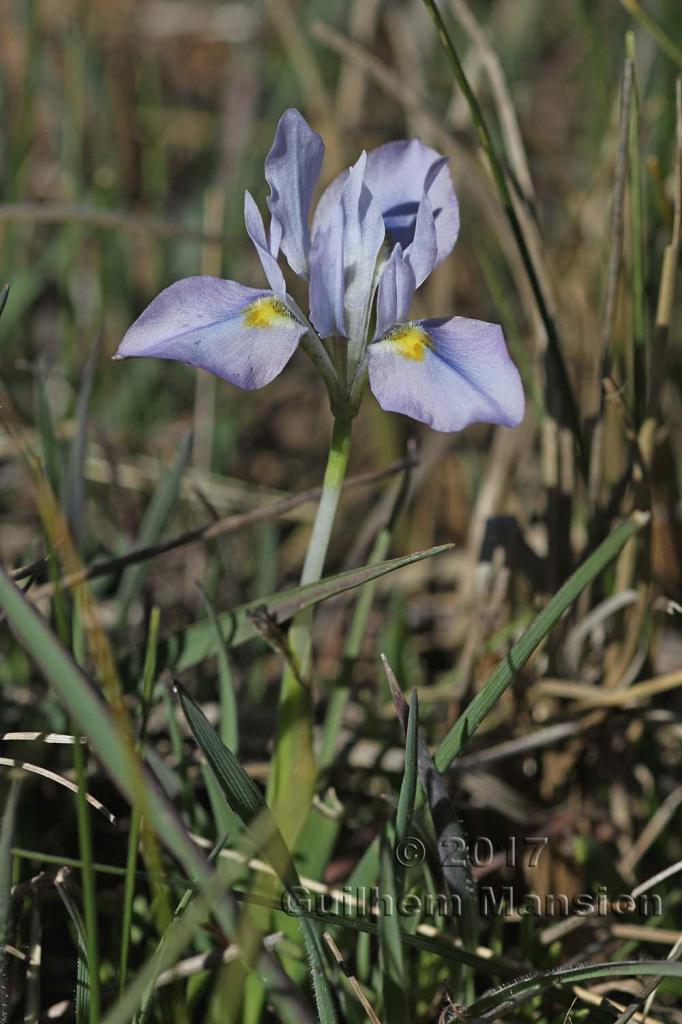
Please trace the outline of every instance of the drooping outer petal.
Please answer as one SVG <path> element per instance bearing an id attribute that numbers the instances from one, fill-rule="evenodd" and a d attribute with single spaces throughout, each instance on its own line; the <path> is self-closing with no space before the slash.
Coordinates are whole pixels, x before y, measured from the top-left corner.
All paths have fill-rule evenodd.
<path id="1" fill-rule="evenodd" d="M 293 354 L 306 327 L 295 319 L 280 300 L 271 292 L 249 288 L 234 282 L 207 276 L 186 278 L 171 285 L 158 295 L 127 331 L 116 354 L 116 358 L 147 356 L 181 361 L 208 371 L 243 389 L 251 390 L 265 386 L 280 373 Z"/>
<path id="2" fill-rule="evenodd" d="M 270 195 L 267 201 L 273 222 L 270 241 L 273 256 L 277 256 L 278 248 L 282 249 L 292 270 L 300 276 L 307 276 L 310 241 L 308 221 L 312 196 L 322 165 L 324 154 L 324 145 L 320 136 L 312 130 L 300 113 L 294 109 L 289 109 L 280 117 L 273 144 L 265 162 L 265 176 L 270 188 Z"/>
<path id="3" fill-rule="evenodd" d="M 409 309 L 416 287 L 416 279 L 410 264 L 402 252 L 399 242 L 394 248 L 388 261 L 382 270 L 378 288 L 376 336 L 381 338 L 394 324 L 404 322 L 408 317 Z"/>
<path id="4" fill-rule="evenodd" d="M 524 412 L 524 394 L 519 374 L 508 353 L 501 328 L 497 325 L 455 316 L 448 320 L 425 320 L 398 326 L 368 349 L 370 386 L 382 409 L 405 414 L 440 431 L 457 431 L 474 422 L 488 422 L 513 427 L 520 423 Z"/>
<path id="5" fill-rule="evenodd" d="M 453 249 L 459 230 L 459 208 L 446 159 L 417 139 L 386 143 L 368 153 L 364 181 L 382 212 L 388 240 L 392 245 L 399 242 L 405 252 L 414 239 L 417 215 L 424 192 L 428 195 L 434 220 L 436 243 L 436 263 L 441 262 Z M 313 231 L 324 225 L 333 206 L 338 200 L 348 175 L 347 170 L 337 177 L 324 192 L 317 207 L 313 223 Z"/>

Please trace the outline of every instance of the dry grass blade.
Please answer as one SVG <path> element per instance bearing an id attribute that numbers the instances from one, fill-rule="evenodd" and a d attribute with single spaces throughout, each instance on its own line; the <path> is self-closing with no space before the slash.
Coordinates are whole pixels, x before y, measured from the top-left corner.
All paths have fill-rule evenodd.
<path id="1" fill-rule="evenodd" d="M 37 731 L 26 731 L 22 732 L 10 732 L 0 735 L 0 742 L 7 741 L 38 741 L 50 744 L 62 744 L 69 745 L 75 743 L 75 737 L 69 734 L 49 733 Z M 85 737 L 79 737 L 79 742 L 86 743 Z"/>
<path id="2" fill-rule="evenodd" d="M 53 772 L 38 765 L 16 759 L 0 757 L 0 765 L 40 776 L 69 790 L 74 793 L 78 793 L 78 787 L 67 779 Z M 99 812 L 113 825 L 117 825 L 117 819 L 101 802 L 86 792 L 85 798 L 89 805 Z"/>
<path id="3" fill-rule="evenodd" d="M 362 988 L 355 977 L 351 972 L 333 938 L 329 932 L 325 931 L 323 934 L 323 938 L 347 980 L 347 981 L 358 1001 L 362 1006 L 371 1024 L 381 1024 L 380 1020 L 373 1009 Z"/>
<path id="4" fill-rule="evenodd" d="M 657 695 L 682 686 L 682 670 L 640 682 L 619 690 L 607 689 L 603 687 L 558 680 L 542 680 L 532 689 L 535 694 L 575 700 L 595 706 L 616 707 L 646 700 Z"/>

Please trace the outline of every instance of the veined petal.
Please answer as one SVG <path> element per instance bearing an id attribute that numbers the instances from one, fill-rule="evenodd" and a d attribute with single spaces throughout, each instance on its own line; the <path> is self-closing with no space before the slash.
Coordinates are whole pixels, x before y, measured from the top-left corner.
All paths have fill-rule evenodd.
<path id="1" fill-rule="evenodd" d="M 312 196 L 321 168 L 324 155 L 324 144 L 317 132 L 313 131 L 298 110 L 288 109 L 280 118 L 273 143 L 265 162 L 265 177 L 270 187 L 270 195 L 267 201 L 272 218 L 271 235 L 271 252 L 276 257 L 280 246 L 292 270 L 300 276 L 307 276 L 310 241 L 308 221 Z"/>
<path id="2" fill-rule="evenodd" d="M 207 276 L 186 278 L 168 287 L 155 298 L 125 334 L 115 358 L 146 356 L 181 361 L 208 371 L 243 389 L 251 390 L 265 386 L 280 373 L 293 354 L 306 327 L 293 317 L 281 300 L 271 292 L 249 288 L 234 282 Z"/>
<path id="3" fill-rule="evenodd" d="M 402 251 L 401 246 L 397 243 L 382 271 L 378 287 L 376 336 L 380 337 L 395 324 L 404 322 L 408 318 L 410 305 L 417 285 L 414 272 Z"/>
<path id="4" fill-rule="evenodd" d="M 245 223 L 247 232 L 257 251 L 263 270 L 272 290 L 282 300 L 286 294 L 286 285 L 284 277 L 275 257 L 270 251 L 262 216 L 250 192 L 246 190 L 245 195 L 244 211 Z"/>
<path id="5" fill-rule="evenodd" d="M 370 306 L 375 284 L 374 278 L 377 261 L 385 235 L 384 225 L 381 212 L 364 180 L 364 175 L 367 156 L 364 152 L 351 169 L 341 195 L 343 217 L 344 310 L 345 334 L 352 342 L 361 343 L 365 339 L 369 318 Z"/>
<path id="6" fill-rule="evenodd" d="M 428 195 L 432 208 L 436 238 L 436 263 L 440 263 L 453 249 L 459 230 L 459 213 L 458 204 L 446 159 L 418 139 L 389 142 L 369 152 L 364 178 L 365 183 L 381 210 L 388 239 L 391 244 L 400 243 L 405 251 L 414 239 L 418 211 L 424 192 Z M 324 225 L 333 206 L 338 200 L 348 176 L 346 170 L 331 183 L 320 198 L 313 222 L 313 231 Z"/>
<path id="7" fill-rule="evenodd" d="M 368 349 L 370 386 L 381 407 L 386 410 L 403 413 L 440 431 L 457 431 L 474 422 L 489 422 L 514 428 L 522 421 L 524 410 L 524 394 L 519 374 L 509 356 L 500 325 L 459 317 L 446 320 L 427 320 L 399 325 Z"/>

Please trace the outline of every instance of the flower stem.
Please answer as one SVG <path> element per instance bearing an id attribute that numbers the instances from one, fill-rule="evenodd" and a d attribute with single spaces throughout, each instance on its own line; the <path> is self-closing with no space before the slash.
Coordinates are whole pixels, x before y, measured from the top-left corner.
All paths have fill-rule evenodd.
<path id="1" fill-rule="evenodd" d="M 268 799 L 287 843 L 292 846 L 307 816 L 314 791 L 317 769 L 312 735 L 313 706 L 309 683 L 312 658 L 312 609 L 299 614 L 294 620 L 288 634 L 290 661 L 284 668 L 280 693 L 278 726 L 268 793 Z M 334 424 L 321 496 L 305 558 L 300 581 L 302 585 L 316 582 L 321 578 L 350 452 L 352 420 L 337 418 Z"/>
<path id="2" fill-rule="evenodd" d="M 351 445 L 351 420 L 336 419 L 334 425 L 323 483 L 323 488 L 305 558 L 300 581 L 301 585 L 316 582 L 321 578 L 341 489 L 346 473 Z"/>

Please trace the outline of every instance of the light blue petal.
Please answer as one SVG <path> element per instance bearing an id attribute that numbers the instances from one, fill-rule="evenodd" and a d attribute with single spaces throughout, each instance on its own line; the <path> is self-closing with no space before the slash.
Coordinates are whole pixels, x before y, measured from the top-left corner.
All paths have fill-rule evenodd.
<path id="1" fill-rule="evenodd" d="M 272 147 L 265 161 L 265 177 L 270 187 L 270 195 L 267 201 L 272 218 L 271 233 L 271 252 L 275 257 L 281 247 L 292 270 L 300 276 L 307 276 L 310 241 L 308 221 L 312 196 L 322 165 L 324 154 L 324 145 L 320 136 L 312 130 L 300 113 L 294 109 L 288 109 L 280 118 Z"/>
<path id="2" fill-rule="evenodd" d="M 519 374 L 509 356 L 500 325 L 459 317 L 446 320 L 428 320 L 399 326 L 368 349 L 370 386 L 381 407 L 386 410 L 402 413 L 441 431 L 451 432 L 460 430 L 473 422 L 488 422 L 515 428 L 521 421 L 524 413 L 524 394 Z"/>
<path id="3" fill-rule="evenodd" d="M 269 248 L 262 216 L 250 192 L 246 191 L 245 196 L 244 210 L 245 224 L 247 232 L 257 251 L 263 270 L 272 290 L 279 298 L 284 299 L 286 292 L 286 283 L 281 269 Z"/>
<path id="4" fill-rule="evenodd" d="M 310 317 L 315 328 L 319 335 L 324 338 L 337 334 L 343 336 L 345 332 L 344 315 L 343 215 L 343 211 L 339 201 L 333 209 L 324 227 L 313 232 L 310 254 L 310 274 L 309 297 Z"/>
<path id="5" fill-rule="evenodd" d="M 343 212 L 343 255 L 345 291 L 344 296 L 344 317 L 346 337 L 358 344 L 365 340 L 369 320 L 371 300 L 374 292 L 376 263 L 384 240 L 385 232 L 381 211 L 363 180 L 367 156 L 364 152 L 351 170 L 341 195 L 341 204 Z"/>
<path id="6" fill-rule="evenodd" d="M 404 252 L 414 239 L 418 211 L 424 192 L 428 195 L 433 212 L 436 238 L 436 263 L 440 263 L 453 249 L 459 230 L 459 212 L 457 199 L 446 159 L 418 139 L 390 142 L 368 153 L 364 181 L 382 211 L 388 241 L 392 245 L 399 241 Z M 323 226 L 340 195 L 348 176 L 346 170 L 327 187 L 318 204 L 313 223 L 313 231 Z"/>
<path id="7" fill-rule="evenodd" d="M 381 212 L 363 181 L 366 157 L 364 152 L 348 173 L 334 204 L 328 209 L 323 222 L 313 227 L 310 261 L 310 296 L 311 318 L 321 336 L 340 333 L 358 346 L 364 343 L 368 327 L 371 303 L 376 285 L 375 272 L 385 233 Z"/>
<path id="8" fill-rule="evenodd" d="M 423 283 L 439 261 L 435 219 L 429 195 L 425 191 L 419 204 L 415 222 L 413 238 L 406 251 L 405 255 L 414 272 L 417 287 Z"/>
<path id="9" fill-rule="evenodd" d="M 414 272 L 402 251 L 401 246 L 397 243 L 381 273 L 378 287 L 376 336 L 380 337 L 396 324 L 404 322 L 408 318 L 410 305 L 417 285 Z"/>
<path id="10" fill-rule="evenodd" d="M 251 390 L 265 386 L 280 373 L 293 354 L 306 327 L 297 321 L 272 292 L 245 287 L 235 282 L 207 276 L 186 278 L 168 287 L 155 298 L 125 334 L 115 358 L 146 356 L 181 361 L 208 371 L 243 389 Z"/>

